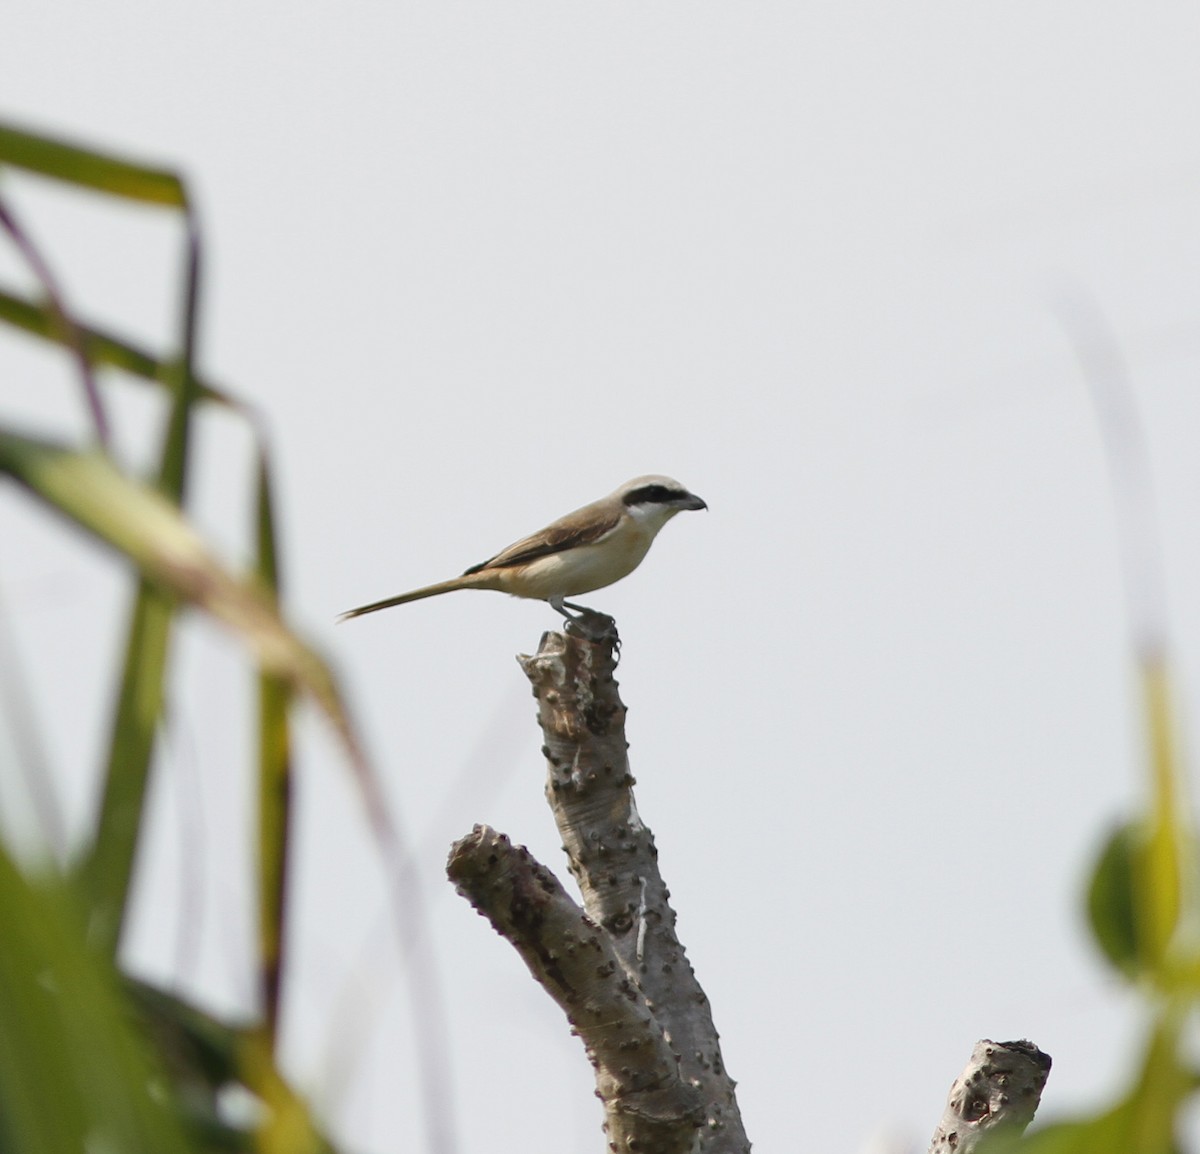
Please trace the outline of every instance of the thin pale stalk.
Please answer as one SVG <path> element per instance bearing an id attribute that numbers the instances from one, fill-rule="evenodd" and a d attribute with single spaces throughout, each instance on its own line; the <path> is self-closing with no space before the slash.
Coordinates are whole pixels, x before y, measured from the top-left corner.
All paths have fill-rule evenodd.
<path id="1" fill-rule="evenodd" d="M 0 196 L 0 225 L 8 234 L 39 282 L 46 297 L 53 322 L 60 335 L 60 342 L 70 350 L 76 363 L 82 388 L 98 444 L 107 449 L 110 443 L 110 428 L 103 402 L 87 352 L 82 334 L 66 306 L 62 292 L 48 262 L 34 243 L 28 232 L 19 222 L 13 209 Z"/>

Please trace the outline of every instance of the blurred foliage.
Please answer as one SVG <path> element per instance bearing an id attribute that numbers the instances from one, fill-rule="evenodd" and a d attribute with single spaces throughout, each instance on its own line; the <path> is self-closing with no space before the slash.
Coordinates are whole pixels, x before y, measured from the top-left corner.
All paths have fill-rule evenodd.
<path id="1" fill-rule="evenodd" d="M 1090 879 L 1085 908 L 1097 948 L 1112 967 L 1141 993 L 1147 1012 L 1147 1038 L 1130 1085 L 1115 1103 L 1091 1117 L 1054 1122 L 1017 1139 L 1001 1135 L 981 1147 L 989 1154 L 1179 1154 L 1179 1124 L 1197 1089 L 1197 1070 L 1187 1032 L 1195 1027 L 1200 998 L 1200 913 L 1197 907 L 1194 826 L 1186 806 L 1166 661 L 1156 649 L 1142 655 L 1137 672 L 1143 696 L 1148 755 L 1148 794 L 1144 814 L 1117 827 L 1104 843 Z"/>
<path id="2" fill-rule="evenodd" d="M 305 1105 L 279 1073 L 274 1057 L 286 923 L 292 706 L 302 697 L 314 702 L 333 725 L 361 779 L 367 772 L 336 683 L 325 662 L 283 621 L 278 608 L 279 565 L 270 468 L 264 438 L 252 412 L 230 395 L 198 379 L 192 366 L 200 284 L 200 236 L 184 183 L 174 174 L 0 124 L 0 179 L 9 168 L 179 214 L 184 241 L 183 296 L 176 350 L 162 357 L 89 327 L 69 309 L 48 265 L 0 187 L 0 226 L 41 287 L 35 298 L 0 290 L 0 318 L 15 330 L 63 346 L 76 360 L 94 443 L 74 445 L 34 437 L 0 425 L 0 470 L 51 511 L 103 542 L 132 564 L 136 577 L 122 668 L 114 676 L 115 699 L 99 811 L 89 839 L 66 870 L 22 868 L 0 844 L 0 1141 L 0 1154 L 63 1154 L 89 1150 L 177 1152 L 223 1150 L 307 1152 L 331 1149 Z M 258 968 L 262 1011 L 253 1022 L 224 1022 L 161 990 L 120 977 L 115 957 L 130 903 L 130 880 L 141 835 L 176 621 L 188 609 L 207 613 L 239 636 L 259 671 L 257 762 L 259 767 Z M 253 572 L 237 574 L 224 565 L 189 521 L 186 508 L 192 417 L 201 404 L 218 404 L 242 415 L 256 436 L 254 490 L 245 496 L 255 527 Z M 157 467 L 151 480 L 132 475 L 110 453 L 103 395 L 94 374 L 115 370 L 162 390 L 170 405 Z M 221 1101 L 232 1087 L 258 1104 L 254 1125 L 227 1120 Z"/>

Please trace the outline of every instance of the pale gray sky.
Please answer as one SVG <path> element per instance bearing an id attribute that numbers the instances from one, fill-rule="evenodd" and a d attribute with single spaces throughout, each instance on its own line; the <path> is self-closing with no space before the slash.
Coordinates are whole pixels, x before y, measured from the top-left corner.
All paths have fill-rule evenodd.
<path id="1" fill-rule="evenodd" d="M 451 574 L 639 472 L 669 472 L 707 499 L 712 511 L 672 523 L 636 576 L 589 599 L 618 618 L 639 809 L 654 831 L 691 958 L 710 996 L 750 1135 L 760 1149 L 858 1151 L 883 1132 L 923 1145 L 976 1038 L 1031 1037 L 1055 1058 L 1043 1118 L 1095 1104 L 1128 1070 L 1139 1022 L 1082 931 L 1078 896 L 1101 833 L 1139 797 L 1140 732 L 1108 479 L 1086 393 L 1053 304 L 1065 284 L 1096 299 L 1129 362 L 1150 446 L 1165 546 L 1171 628 L 1185 704 L 1200 686 L 1200 452 L 1200 13 L 1189 3 L 711 3 L 163 4 L 7 1 L 0 44 L 0 115 L 183 169 L 199 202 L 208 245 L 202 365 L 265 410 L 275 433 L 291 609 L 344 672 L 396 808 L 419 849 L 435 947 L 446 985 L 461 1150 L 598 1151 L 600 1115 L 581 1048 L 510 950 L 440 879 L 446 846 L 478 820 L 495 824 L 565 874 L 548 810 L 532 702 L 513 658 L 556 621 L 545 607 L 478 593 L 444 597 L 337 628 L 337 611 Z M 349 1143 L 365 1152 L 420 1148 L 412 1018 L 387 927 L 379 870 L 345 774 L 319 727 L 310 725 L 299 770 L 302 841 L 287 1064 Z M 250 920 L 242 884 L 249 771 L 243 666 L 224 640 L 201 628 L 188 635 L 131 962 L 227 1008 L 248 1005 Z M 113 657 L 126 595 L 119 572 L 1 491 L 1 596 L 38 703 L 44 745 L 78 831 L 107 711 L 95 683 Z M 13 192 L 87 317 L 161 342 L 173 318 L 178 231 L 173 221 L 14 181 Z M 3 419 L 73 434 L 83 417 L 62 361 L 2 336 Z M 245 550 L 246 437 L 226 418 L 210 419 L 198 468 L 200 517 L 232 556 Z M 124 386 L 117 407 L 129 459 L 143 459 L 153 404 Z M 0 277 L 20 279 L 12 255 L 0 252 Z"/>

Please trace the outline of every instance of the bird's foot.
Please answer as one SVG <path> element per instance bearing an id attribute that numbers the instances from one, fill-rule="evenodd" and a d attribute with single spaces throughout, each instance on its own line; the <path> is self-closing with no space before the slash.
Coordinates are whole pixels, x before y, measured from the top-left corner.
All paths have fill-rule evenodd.
<path id="1" fill-rule="evenodd" d="M 615 619 L 608 615 L 581 605 L 555 599 L 549 602 L 552 608 L 566 619 L 566 633 L 594 642 L 611 641 L 618 649 L 620 644 Z"/>
<path id="2" fill-rule="evenodd" d="M 591 610 L 587 610 L 576 616 L 568 618 L 565 628 L 566 632 L 596 643 L 611 641 L 615 646 L 619 646 L 619 639 L 614 618 L 605 614 Z"/>

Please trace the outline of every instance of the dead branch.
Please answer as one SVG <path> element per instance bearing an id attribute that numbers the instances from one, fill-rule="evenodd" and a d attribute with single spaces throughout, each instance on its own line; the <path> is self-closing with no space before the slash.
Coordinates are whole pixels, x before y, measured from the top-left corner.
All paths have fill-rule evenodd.
<path id="1" fill-rule="evenodd" d="M 678 1059 L 640 991 L 629 981 L 608 937 L 565 892 L 557 879 L 522 847 L 514 847 L 506 837 L 485 826 L 476 826 L 472 833 L 454 844 L 447 870 L 456 887 L 520 953 L 533 975 L 563 1010 L 595 1069 L 598 1093 L 607 1108 L 609 1139 L 620 1149 L 685 1153 L 692 1149 L 694 1132 L 704 1116 L 698 1091 L 680 1077 Z"/>
<path id="2" fill-rule="evenodd" d="M 944 1114 L 933 1136 L 928 1154 L 971 1154 L 988 1133 L 1003 1130 L 1015 1137 L 1023 1132 L 1035 1115 L 1051 1066 L 1051 1059 L 1034 1044 L 1026 1040 L 998 1043 L 985 1039 L 978 1042 L 965 1069 L 952 1085 Z"/>
<path id="3" fill-rule="evenodd" d="M 489 828 L 478 827 L 452 849 L 449 872 L 459 889 L 519 951 L 536 978 L 562 1006 L 596 1068 L 597 1092 L 604 1104 L 609 1150 L 664 1154 L 694 1150 L 708 1154 L 747 1154 L 750 1148 L 738 1111 L 732 1079 L 726 1073 L 709 1005 L 675 933 L 675 917 L 659 870 L 655 845 L 634 804 L 624 728 L 625 711 L 614 680 L 616 633 L 597 641 L 567 633 L 547 633 L 536 655 L 519 659 L 537 698 L 548 766 L 546 793 L 583 898 L 582 911 L 566 894 L 550 872 Z"/>

